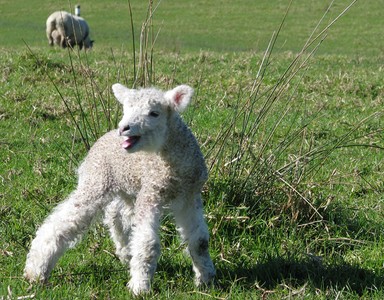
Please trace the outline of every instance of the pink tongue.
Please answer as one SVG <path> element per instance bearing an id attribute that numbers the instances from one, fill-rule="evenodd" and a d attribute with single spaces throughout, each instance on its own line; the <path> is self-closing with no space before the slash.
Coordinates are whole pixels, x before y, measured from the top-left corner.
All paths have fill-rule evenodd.
<path id="1" fill-rule="evenodd" d="M 124 149 L 128 149 L 130 148 L 138 141 L 139 137 L 137 136 L 130 136 L 132 137 L 128 137 L 121 143 L 123 144 L 121 144 Z"/>

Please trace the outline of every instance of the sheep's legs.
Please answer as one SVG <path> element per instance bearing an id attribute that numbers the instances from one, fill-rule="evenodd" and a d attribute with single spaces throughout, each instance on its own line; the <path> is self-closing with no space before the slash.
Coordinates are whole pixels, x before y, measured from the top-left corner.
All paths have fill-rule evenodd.
<path id="1" fill-rule="evenodd" d="M 132 207 L 123 200 L 119 198 L 115 198 L 106 208 L 104 214 L 104 223 L 108 226 L 111 237 L 115 244 L 116 250 L 116 254 L 123 263 L 128 264 L 131 258 L 129 246 L 129 240 L 130 236 L 133 211 Z"/>
<path id="2" fill-rule="evenodd" d="M 195 273 L 195 283 L 198 285 L 209 283 L 215 275 L 215 269 L 209 253 L 209 235 L 208 228 L 204 219 L 202 201 L 199 194 L 194 201 L 188 202 L 182 207 L 174 210 L 176 224 L 183 241 L 187 242 L 188 246 L 188 251 L 192 259 L 193 265 L 193 269 Z"/>
<path id="3" fill-rule="evenodd" d="M 82 191 L 76 190 L 63 202 L 56 207 L 37 231 L 35 239 L 32 241 L 30 250 L 27 256 L 24 272 L 24 276 L 30 281 L 46 281 L 59 258 L 69 246 L 73 245 L 81 235 L 88 227 L 98 209 L 99 199 L 88 199 Z"/>
<path id="4" fill-rule="evenodd" d="M 156 269 L 158 259 L 160 255 L 160 241 L 158 232 L 160 223 L 161 211 L 157 205 L 146 203 L 141 203 L 138 200 L 136 203 L 135 212 L 132 230 L 132 235 L 130 244 L 132 257 L 130 261 L 130 270 L 131 278 L 128 284 L 128 288 L 136 295 L 150 290 L 150 284 Z"/>
<path id="5" fill-rule="evenodd" d="M 49 45 L 52 46 L 54 45 L 54 41 L 51 35 L 51 32 L 49 31 L 45 32 L 47 33 L 47 37 L 49 42 Z"/>

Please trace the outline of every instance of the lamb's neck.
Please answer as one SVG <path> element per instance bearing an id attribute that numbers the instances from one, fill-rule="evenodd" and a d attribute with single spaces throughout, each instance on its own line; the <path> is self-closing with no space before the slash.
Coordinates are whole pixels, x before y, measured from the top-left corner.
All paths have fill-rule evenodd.
<path id="1" fill-rule="evenodd" d="M 196 153 L 196 148 L 199 149 L 194 137 L 189 129 L 179 116 L 175 116 L 169 123 L 168 131 L 166 140 L 163 148 L 160 153 L 164 160 L 168 162 L 171 166 L 174 165 L 179 165 L 188 161 L 188 157 L 193 157 L 195 151 Z"/>

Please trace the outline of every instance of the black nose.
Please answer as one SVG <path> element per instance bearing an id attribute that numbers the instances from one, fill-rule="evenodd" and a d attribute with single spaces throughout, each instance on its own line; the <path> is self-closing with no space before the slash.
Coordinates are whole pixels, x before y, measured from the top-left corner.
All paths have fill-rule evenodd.
<path id="1" fill-rule="evenodd" d="M 128 125 L 122 128 L 120 128 L 120 134 L 125 131 L 126 131 L 130 130 L 130 126 Z"/>

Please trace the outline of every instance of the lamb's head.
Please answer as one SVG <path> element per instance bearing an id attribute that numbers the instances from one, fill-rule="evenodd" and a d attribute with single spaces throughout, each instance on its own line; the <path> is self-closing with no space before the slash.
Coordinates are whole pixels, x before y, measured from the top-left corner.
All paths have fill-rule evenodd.
<path id="1" fill-rule="evenodd" d="M 157 152 L 161 150 L 166 141 L 169 127 L 169 123 L 175 115 L 184 110 L 190 102 L 193 93 L 193 89 L 186 85 L 181 85 L 171 90 L 164 92 L 153 88 L 141 89 L 130 89 L 118 83 L 112 86 L 114 94 L 118 101 L 123 104 L 123 117 L 119 124 L 118 134 L 125 138 L 121 146 L 129 152 L 135 152 L 141 150 L 151 152 Z"/>

